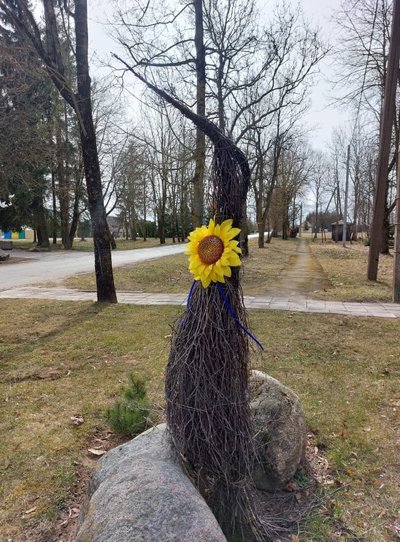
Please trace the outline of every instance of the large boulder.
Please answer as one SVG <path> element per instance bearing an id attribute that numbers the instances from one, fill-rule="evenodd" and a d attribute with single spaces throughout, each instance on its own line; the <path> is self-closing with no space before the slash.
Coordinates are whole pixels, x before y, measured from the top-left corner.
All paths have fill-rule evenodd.
<path id="1" fill-rule="evenodd" d="M 254 419 L 258 455 L 253 472 L 253 481 L 258 489 L 273 491 L 282 489 L 294 475 L 304 458 L 307 435 L 306 423 L 299 399 L 293 391 L 265 373 L 258 371 L 251 371 L 250 384 L 251 409 Z"/>
<path id="2" fill-rule="evenodd" d="M 225 542 L 227 541 L 210 509 L 183 471 L 171 446 L 164 423 L 140 435 L 131 441 L 108 452 L 99 462 L 99 467 L 92 477 L 89 487 L 89 499 L 75 542 Z"/>

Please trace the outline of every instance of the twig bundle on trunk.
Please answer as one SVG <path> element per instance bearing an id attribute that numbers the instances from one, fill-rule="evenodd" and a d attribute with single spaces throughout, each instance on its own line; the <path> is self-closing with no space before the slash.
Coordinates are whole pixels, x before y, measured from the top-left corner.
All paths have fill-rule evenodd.
<path id="1" fill-rule="evenodd" d="M 254 457 L 253 439 L 248 390 L 249 348 L 247 335 L 238 326 L 226 306 L 216 285 L 212 283 L 207 289 L 196 282 L 186 313 L 175 329 L 166 375 L 167 420 L 174 445 L 226 533 L 231 534 L 239 530 L 253 527 L 259 533 L 255 538 L 266 541 L 261 525 L 255 528 L 257 523 L 250 500 L 250 483 L 251 463 Z M 233 217 L 235 227 L 241 225 L 249 180 L 249 172 L 246 158 L 230 141 L 224 137 L 216 142 L 211 175 L 213 186 L 213 200 L 217 223 Z M 235 268 L 224 286 L 225 295 L 239 320 L 245 324 L 245 312 L 239 280 L 239 270 Z"/>

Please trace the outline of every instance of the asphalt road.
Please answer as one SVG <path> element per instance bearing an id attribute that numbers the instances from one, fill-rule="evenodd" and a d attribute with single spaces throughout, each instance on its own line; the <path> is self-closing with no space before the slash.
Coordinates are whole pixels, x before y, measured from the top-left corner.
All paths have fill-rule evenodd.
<path id="1" fill-rule="evenodd" d="M 63 278 L 80 273 L 94 271 L 94 253 L 73 251 L 43 252 L 30 253 L 16 249 L 12 251 L 11 260 L 15 258 L 23 258 L 28 261 L 0 264 L 0 291 L 17 287 L 41 284 L 43 286 Z M 172 245 L 122 251 L 116 251 L 112 253 L 113 266 L 115 267 L 184 252 L 185 244 Z"/>

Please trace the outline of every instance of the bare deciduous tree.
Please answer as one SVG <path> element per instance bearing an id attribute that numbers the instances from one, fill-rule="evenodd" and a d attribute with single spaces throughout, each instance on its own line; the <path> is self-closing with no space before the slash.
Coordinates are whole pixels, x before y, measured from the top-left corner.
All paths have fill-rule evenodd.
<path id="1" fill-rule="evenodd" d="M 69 41 L 74 43 L 73 49 L 76 65 L 76 76 L 75 80 L 66 68 L 59 30 L 56 9 L 52 0 L 43 0 L 44 24 L 44 38 L 33 11 L 24 0 L 0 0 L 0 13 L 3 21 L 14 29 L 15 33 L 23 36 L 30 44 L 32 49 L 40 59 L 47 74 L 63 98 L 75 112 L 78 120 L 89 207 L 93 232 L 97 294 L 98 301 L 109 302 L 117 302 L 112 271 L 110 238 L 107 226 L 103 197 L 95 129 L 93 119 L 91 97 L 91 82 L 89 74 L 88 49 L 87 0 L 76 0 L 70 5 L 66 2 L 58 8 L 68 20 L 73 20 L 74 36 Z"/>

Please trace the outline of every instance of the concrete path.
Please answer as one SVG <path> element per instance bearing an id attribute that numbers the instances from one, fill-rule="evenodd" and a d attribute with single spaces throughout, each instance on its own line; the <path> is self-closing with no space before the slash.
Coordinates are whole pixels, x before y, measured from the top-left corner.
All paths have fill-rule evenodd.
<path id="1" fill-rule="evenodd" d="M 400 318 L 400 305 L 388 303 L 363 303 L 314 300 L 303 298 L 267 296 L 245 296 L 244 298 L 247 309 L 264 309 L 297 312 L 337 314 L 352 316 L 360 316 L 386 318 Z M 72 301 L 96 301 L 96 292 L 81 291 L 63 288 L 51 288 L 24 287 L 15 288 L 0 292 L 0 299 L 30 299 Z M 125 304 L 146 305 L 185 305 L 188 294 L 173 294 L 130 292 L 118 292 L 118 301 Z"/>
<path id="2" fill-rule="evenodd" d="M 38 284 L 45 285 L 78 273 L 94 271 L 94 256 L 92 252 L 68 251 L 46 252 L 29 252 L 15 249 L 12 254 L 12 258 L 21 258 L 27 261 L 0 265 L 0 290 L 7 290 L 16 286 L 24 286 Z M 115 251 L 112 254 L 112 262 L 115 267 L 184 252 L 185 244 L 179 244 L 139 249 Z"/>
<path id="3" fill-rule="evenodd" d="M 291 260 L 288 267 L 274 287 L 274 293 L 270 295 L 256 296 L 245 296 L 245 304 L 248 309 L 262 309 L 298 312 L 337 314 L 353 316 L 369 316 L 383 318 L 400 318 L 400 305 L 388 303 L 364 303 L 329 301 L 309 299 L 309 293 L 325 286 L 329 287 L 329 283 L 317 259 L 313 256 L 307 243 L 300 238 L 298 250 Z M 38 287 L 34 284 L 46 284 L 80 272 L 93 271 L 93 254 L 84 252 L 28 253 L 22 251 L 19 257 L 30 258 L 27 262 L 5 265 L 0 268 L 0 299 L 41 299 L 73 301 L 96 301 L 96 293 L 56 287 L 52 288 Z M 113 252 L 113 266 L 123 265 L 183 252 L 185 245 L 168 246 Z M 187 294 L 169 294 L 134 292 L 117 292 L 119 303 L 142 305 L 182 305 L 186 303 Z"/>

